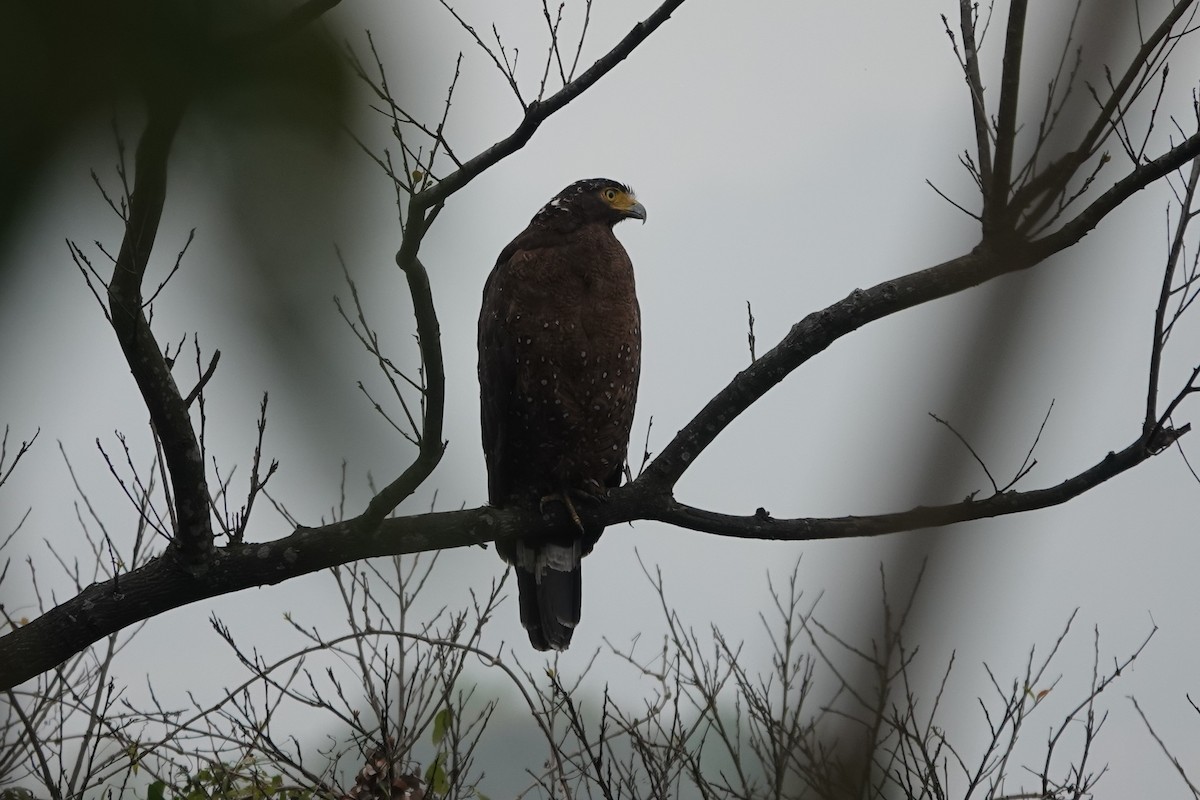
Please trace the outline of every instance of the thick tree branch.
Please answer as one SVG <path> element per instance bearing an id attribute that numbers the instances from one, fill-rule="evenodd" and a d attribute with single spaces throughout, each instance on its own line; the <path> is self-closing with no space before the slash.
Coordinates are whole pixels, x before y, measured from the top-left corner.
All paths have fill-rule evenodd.
<path id="1" fill-rule="evenodd" d="M 1120 452 L 1110 453 L 1092 467 L 1052 487 L 1022 492 L 1012 491 L 999 492 L 985 499 L 938 506 L 919 506 L 906 511 L 876 515 L 818 518 L 774 519 L 763 509 L 750 516 L 726 515 L 692 507 L 673 500 L 653 519 L 689 529 L 739 538 L 802 541 L 826 539 L 852 538 L 923 529 L 1035 510 L 1063 504 L 1143 462 L 1158 452 L 1158 448 L 1151 448 L 1143 435 Z M 1188 431 L 1187 427 L 1169 432 L 1172 441 Z"/>
<path id="2" fill-rule="evenodd" d="M 1134 194 L 1200 156 L 1200 132 L 1192 135 L 1159 157 L 1135 168 L 1092 202 L 1077 215 L 1054 232 L 1036 240 L 1032 245 L 1040 259 L 1070 247 L 1098 225 L 1103 218 L 1122 204 Z"/>
<path id="3" fill-rule="evenodd" d="M 1011 178 L 1013 157 L 1017 132 L 1017 117 L 1027 4 L 1027 0 L 1012 0 L 1009 11 L 997 125 L 995 157 L 992 169 L 991 184 L 984 184 L 985 198 L 983 218 L 984 237 L 1007 231 L 1014 221 L 1010 218 L 1008 205 L 1012 182 Z"/>
<path id="4" fill-rule="evenodd" d="M 175 559 L 161 557 L 116 579 L 94 584 L 73 598 L 0 639 L 0 690 L 10 688 L 48 669 L 106 635 L 169 610 L 219 595 L 275 583 L 359 559 L 447 549 L 559 529 L 564 522 L 559 512 L 543 516 L 531 510 L 482 508 L 387 519 L 376 526 L 364 517 L 315 528 L 299 528 L 286 538 L 259 544 L 232 543 L 213 552 L 211 570 L 199 578 L 184 570 Z M 864 517 L 774 520 L 764 511 L 748 517 L 723 515 L 681 504 L 667 491 L 656 490 L 644 477 L 612 493 L 608 502 L 578 510 L 583 519 L 609 525 L 644 519 L 658 520 L 696 530 L 746 538 L 799 541 L 877 535 L 1005 515 L 1061 504 L 1150 458 L 1155 452 L 1140 438 L 1120 452 L 1111 453 L 1089 469 L 1053 487 L 1025 492 L 1004 492 L 984 500 Z"/>
<path id="5" fill-rule="evenodd" d="M 739 374 L 706 405 L 671 441 L 645 470 L 640 480 L 664 492 L 672 489 L 684 472 L 725 427 L 795 369 L 827 348 L 838 339 L 869 323 L 906 309 L 971 288 L 1003 274 L 1025 269 L 1037 263 L 1026 248 L 1012 247 L 1009 252 L 999 252 L 981 244 L 970 253 L 932 267 L 862 290 L 857 290 L 840 302 L 821 311 L 810 314 L 794 326 L 780 343 Z"/>
<path id="6" fill-rule="evenodd" d="M 208 490 L 202 453 L 188 413 L 188 405 L 173 378 L 165 357 L 152 332 L 144 310 L 142 284 L 159 227 L 167 192 L 167 164 L 173 139 L 184 110 L 184 98 L 163 96 L 149 103 L 149 116 L 137 150 L 135 184 L 131 196 L 125 234 L 108 288 L 110 320 L 160 441 L 171 479 L 178 525 L 173 546 L 188 568 L 202 573 L 213 546 Z"/>
<path id="7" fill-rule="evenodd" d="M 423 393 L 423 412 L 419 440 L 418 455 L 405 471 L 371 500 L 363 517 L 365 526 L 374 528 L 394 509 L 423 483 L 440 461 L 445 445 L 443 438 L 443 423 L 445 399 L 445 378 L 439 326 L 427 273 L 422 263 L 414 256 L 408 263 L 402 262 L 399 253 L 396 260 L 406 274 L 413 303 L 425 381 Z"/>

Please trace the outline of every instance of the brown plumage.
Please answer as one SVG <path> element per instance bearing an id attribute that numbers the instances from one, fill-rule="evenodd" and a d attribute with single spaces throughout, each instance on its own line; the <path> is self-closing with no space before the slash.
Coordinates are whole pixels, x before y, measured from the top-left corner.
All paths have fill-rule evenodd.
<path id="1" fill-rule="evenodd" d="M 483 444 L 488 472 L 489 501 L 496 507 L 517 506 L 540 508 L 552 501 L 564 505 L 573 522 L 547 536 L 518 538 L 497 543 L 499 555 L 516 568 L 521 618 L 535 649 L 566 649 L 581 613 L 581 558 L 590 552 L 603 529 L 579 525 L 573 504 L 582 497 L 597 497 L 620 483 L 626 457 L 640 371 L 640 316 L 631 261 L 612 230 L 624 218 L 646 219 L 646 212 L 628 187 L 605 178 L 579 181 L 563 190 L 535 215 L 527 228 L 503 249 L 485 285 L 478 336 Z"/>

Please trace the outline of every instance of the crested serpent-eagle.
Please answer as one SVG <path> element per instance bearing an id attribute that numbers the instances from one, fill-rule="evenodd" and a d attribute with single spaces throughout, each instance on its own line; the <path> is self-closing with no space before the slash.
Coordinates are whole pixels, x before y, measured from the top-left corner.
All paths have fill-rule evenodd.
<path id="1" fill-rule="evenodd" d="M 581 524 L 574 501 L 600 497 L 619 484 L 624 470 L 640 372 L 640 315 L 631 260 L 612 230 L 616 223 L 627 218 L 646 220 L 646 212 L 629 187 L 608 179 L 588 179 L 571 184 L 537 212 L 526 229 L 502 250 L 484 288 L 478 333 L 482 434 L 488 477 L 489 502 L 496 507 L 517 506 L 542 510 L 550 501 L 564 506 L 569 521 L 548 535 L 520 537 L 496 543 L 498 553 L 516 570 L 521 620 L 535 648 L 561 650 L 567 647 L 581 614 L 581 558 L 591 551 L 603 528 Z"/>

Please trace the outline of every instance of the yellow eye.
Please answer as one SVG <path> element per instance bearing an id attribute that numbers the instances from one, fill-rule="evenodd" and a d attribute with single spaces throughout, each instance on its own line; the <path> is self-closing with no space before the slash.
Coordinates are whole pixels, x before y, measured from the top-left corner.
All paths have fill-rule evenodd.
<path id="1" fill-rule="evenodd" d="M 605 200 L 610 202 L 615 200 L 618 194 L 616 190 L 612 188 L 608 188 L 603 192 L 603 196 Z"/>

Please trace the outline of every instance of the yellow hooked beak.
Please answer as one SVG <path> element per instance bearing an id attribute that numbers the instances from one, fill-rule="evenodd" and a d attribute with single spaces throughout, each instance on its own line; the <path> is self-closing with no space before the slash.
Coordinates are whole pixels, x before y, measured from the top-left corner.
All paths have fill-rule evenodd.
<path id="1" fill-rule="evenodd" d="M 620 192 L 612 200 L 608 201 L 610 206 L 622 213 L 625 217 L 638 219 L 645 222 L 647 218 L 647 213 L 646 209 L 636 198 L 632 193 Z"/>

